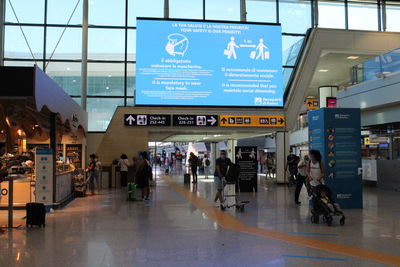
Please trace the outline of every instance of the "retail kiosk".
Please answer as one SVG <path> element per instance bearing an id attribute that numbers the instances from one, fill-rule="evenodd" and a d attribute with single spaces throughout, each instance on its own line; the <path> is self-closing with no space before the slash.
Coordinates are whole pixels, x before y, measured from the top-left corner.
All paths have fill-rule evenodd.
<path id="1" fill-rule="evenodd" d="M 50 78 L 42 70 L 36 67 L 0 67 L 0 80 L 2 84 L 2 90 L 0 90 L 0 151 L 1 169 L 0 173 L 2 197 L 0 203 L 0 208 L 8 207 L 8 181 L 11 177 L 14 181 L 13 207 L 24 207 L 29 202 L 44 202 L 37 198 L 36 158 L 35 153 L 37 149 L 48 148 L 51 153 L 51 189 L 48 189 L 50 197 L 45 201 L 47 205 L 51 205 L 56 208 L 73 198 L 73 176 L 79 174 L 85 166 L 87 117 L 87 113 Z"/>

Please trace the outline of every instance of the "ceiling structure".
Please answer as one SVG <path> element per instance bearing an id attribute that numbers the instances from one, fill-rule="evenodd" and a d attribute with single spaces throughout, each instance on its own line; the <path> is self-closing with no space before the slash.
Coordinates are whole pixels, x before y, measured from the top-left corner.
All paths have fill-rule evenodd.
<path id="1" fill-rule="evenodd" d="M 377 54 L 344 53 L 332 51 L 323 51 L 320 58 L 313 76 L 308 93 L 309 96 L 318 96 L 318 88 L 321 86 L 331 86 L 346 87 L 351 86 L 351 68 L 372 58 L 377 56 Z"/>

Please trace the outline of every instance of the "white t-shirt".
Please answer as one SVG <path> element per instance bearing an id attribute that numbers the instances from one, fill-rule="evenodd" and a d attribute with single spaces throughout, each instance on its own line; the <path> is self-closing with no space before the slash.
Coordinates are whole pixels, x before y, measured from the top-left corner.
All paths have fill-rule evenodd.
<path id="1" fill-rule="evenodd" d="M 323 185 L 323 180 L 322 178 L 320 183 L 318 180 L 318 179 L 321 175 L 322 171 L 321 172 L 321 167 L 319 162 L 313 163 L 311 160 L 310 165 L 310 175 L 312 179 L 310 182 L 311 186 L 316 186 L 322 183 Z"/>
<path id="2" fill-rule="evenodd" d="M 306 171 L 306 165 L 304 160 L 302 158 L 298 164 L 298 170 L 299 174 L 304 177 L 307 176 Z M 304 166 L 303 167 L 299 167 L 299 166 L 303 165 L 304 163 Z"/>
<path id="3" fill-rule="evenodd" d="M 124 171 L 127 172 L 128 170 L 129 163 L 128 159 L 120 159 L 118 164 L 120 167 L 120 171 Z"/>

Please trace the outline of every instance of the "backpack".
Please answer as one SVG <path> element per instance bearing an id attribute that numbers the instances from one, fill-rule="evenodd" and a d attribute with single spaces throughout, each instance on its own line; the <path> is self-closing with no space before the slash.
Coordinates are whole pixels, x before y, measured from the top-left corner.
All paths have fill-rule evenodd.
<path id="1" fill-rule="evenodd" d="M 205 165 L 208 166 L 210 166 L 210 160 L 207 158 L 205 161 Z"/>
<path id="2" fill-rule="evenodd" d="M 230 163 L 228 169 L 227 173 L 225 178 L 227 182 L 232 182 L 230 183 L 237 182 L 239 178 L 240 168 L 239 164 Z"/>
<path id="3" fill-rule="evenodd" d="M 139 175 L 140 178 L 145 179 L 150 179 L 151 181 L 152 177 L 152 168 L 149 163 L 150 162 L 146 161 Z"/>

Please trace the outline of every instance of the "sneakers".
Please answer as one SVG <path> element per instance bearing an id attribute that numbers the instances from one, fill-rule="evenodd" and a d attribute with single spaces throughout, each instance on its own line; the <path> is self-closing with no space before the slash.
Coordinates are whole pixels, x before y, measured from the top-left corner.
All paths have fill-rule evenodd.
<path id="1" fill-rule="evenodd" d="M 302 203 L 299 201 L 295 201 L 295 204 L 300 205 Z"/>

